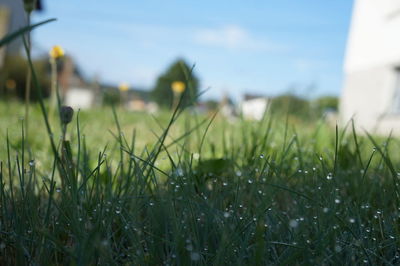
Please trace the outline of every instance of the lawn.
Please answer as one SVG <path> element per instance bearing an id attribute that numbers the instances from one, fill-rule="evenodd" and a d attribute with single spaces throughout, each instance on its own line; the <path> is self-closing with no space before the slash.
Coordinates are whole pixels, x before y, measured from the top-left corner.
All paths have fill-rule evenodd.
<path id="1" fill-rule="evenodd" d="M 48 135 L 42 114 L 37 104 L 32 104 L 29 121 L 23 121 L 24 105 L 16 102 L 0 102 L 0 159 L 1 163 L 0 212 L 0 264 L 75 265 L 227 265 L 265 265 L 269 264 L 294 265 L 332 264 L 336 265 L 377 264 L 391 265 L 400 263 L 399 236 L 399 140 L 395 138 L 372 137 L 365 133 L 355 134 L 351 122 L 336 129 L 328 125 L 322 120 L 305 122 L 291 117 L 274 116 L 269 111 L 261 122 L 237 120 L 231 123 L 218 114 L 196 114 L 189 109 L 177 113 L 163 112 L 154 116 L 118 109 L 108 108 L 77 112 L 68 126 L 66 136 L 62 137 L 59 119 L 54 115 L 49 119 L 53 135 Z"/>

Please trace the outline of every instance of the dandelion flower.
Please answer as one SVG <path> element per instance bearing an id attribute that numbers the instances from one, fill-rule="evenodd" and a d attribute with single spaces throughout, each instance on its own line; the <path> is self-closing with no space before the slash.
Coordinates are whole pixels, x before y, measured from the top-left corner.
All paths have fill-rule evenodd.
<path id="1" fill-rule="evenodd" d="M 125 91 L 129 90 L 129 85 L 126 83 L 121 83 L 119 86 L 119 90 L 121 91 Z"/>
<path id="2" fill-rule="evenodd" d="M 56 46 L 53 46 L 51 50 L 49 52 L 50 57 L 56 59 L 57 59 L 64 56 L 64 51 L 62 47 L 58 45 L 54 45 Z"/>
<path id="3" fill-rule="evenodd" d="M 180 81 L 174 81 L 171 86 L 172 89 L 174 93 L 175 93 L 179 94 L 184 92 L 186 87 L 184 82 Z"/>

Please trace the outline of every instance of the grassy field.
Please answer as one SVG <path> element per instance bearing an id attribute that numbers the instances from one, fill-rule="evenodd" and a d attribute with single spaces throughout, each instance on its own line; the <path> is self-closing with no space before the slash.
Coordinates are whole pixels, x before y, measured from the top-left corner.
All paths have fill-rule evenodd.
<path id="1" fill-rule="evenodd" d="M 267 114 L 262 122 L 238 121 L 231 123 L 218 115 L 196 115 L 190 109 L 178 114 L 164 113 L 154 116 L 112 108 L 76 112 L 64 139 L 57 116 L 51 117 L 52 136 L 48 134 L 40 109 L 32 104 L 27 132 L 26 121 L 22 120 L 24 105 L 14 102 L 0 102 L 0 178 L 0 264 L 67 265 L 265 265 L 269 264 L 292 265 L 343 265 L 366 264 L 394 265 L 400 263 L 399 232 L 400 207 L 399 202 L 399 140 L 394 138 L 378 138 L 354 134 L 351 123 L 345 128 L 334 129 L 321 121 L 304 123 L 291 118 L 277 117 Z"/>

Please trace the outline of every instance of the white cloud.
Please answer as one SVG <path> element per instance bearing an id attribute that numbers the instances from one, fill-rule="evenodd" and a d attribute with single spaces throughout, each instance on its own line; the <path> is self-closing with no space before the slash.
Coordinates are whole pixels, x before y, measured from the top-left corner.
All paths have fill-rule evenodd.
<path id="1" fill-rule="evenodd" d="M 270 50 L 274 48 L 272 44 L 265 40 L 261 38 L 257 38 L 241 27 L 236 25 L 229 25 L 221 27 L 197 30 L 194 35 L 194 41 L 199 44 L 233 50 Z"/>

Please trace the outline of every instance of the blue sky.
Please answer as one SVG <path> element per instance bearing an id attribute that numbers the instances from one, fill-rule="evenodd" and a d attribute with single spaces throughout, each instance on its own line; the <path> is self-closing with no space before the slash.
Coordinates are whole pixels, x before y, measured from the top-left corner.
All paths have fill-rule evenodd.
<path id="1" fill-rule="evenodd" d="M 274 95 L 291 91 L 305 96 L 330 95 L 339 95 L 342 86 L 343 72 L 343 61 L 352 8 L 352 0 L 332 0 L 328 1 L 312 0 L 240 0 L 210 0 L 196 1 L 172 0 L 168 1 L 158 0 L 137 1 L 127 0 L 110 1 L 106 0 L 44 0 L 45 11 L 34 16 L 34 20 L 38 21 L 55 16 L 59 20 L 34 31 L 35 44 L 39 51 L 47 51 L 51 46 L 58 44 L 64 47 L 67 53 L 73 56 L 88 77 L 99 76 L 101 81 L 117 83 L 126 82 L 137 88 L 151 88 L 154 84 L 156 77 L 166 69 L 171 62 L 178 58 L 185 58 L 189 64 L 196 64 L 195 72 L 200 79 L 202 89 L 210 88 L 204 98 L 219 98 L 226 92 L 238 100 L 243 93 Z"/>

